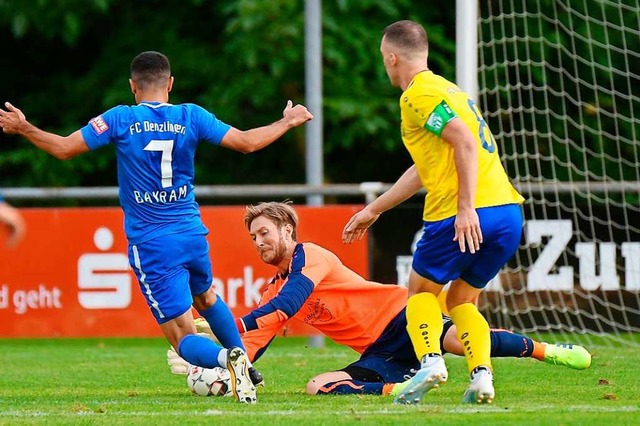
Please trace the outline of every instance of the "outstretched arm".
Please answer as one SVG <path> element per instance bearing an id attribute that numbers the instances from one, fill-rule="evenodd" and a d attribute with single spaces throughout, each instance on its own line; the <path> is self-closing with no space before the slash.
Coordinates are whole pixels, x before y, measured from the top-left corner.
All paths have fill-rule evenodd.
<path id="1" fill-rule="evenodd" d="M 9 229 L 10 234 L 6 244 L 9 247 L 15 247 L 23 238 L 26 231 L 26 227 L 23 219 L 18 210 L 4 201 L 0 201 L 0 224 L 6 225 Z"/>
<path id="2" fill-rule="evenodd" d="M 367 230 L 378 218 L 382 213 L 398 205 L 416 193 L 422 186 L 422 184 L 415 165 L 412 165 L 396 182 L 392 187 L 369 204 L 362 210 L 350 218 L 343 231 L 342 236 L 343 242 L 348 244 L 361 239 Z"/>
<path id="3" fill-rule="evenodd" d="M 244 153 L 250 153 L 261 149 L 267 146 L 279 138 L 291 129 L 300 126 L 313 118 L 313 115 L 302 105 L 297 105 L 293 106 L 292 101 L 289 100 L 283 112 L 283 118 L 269 125 L 243 131 L 237 129 L 232 127 L 223 138 L 220 145 Z"/>
<path id="4" fill-rule="evenodd" d="M 90 151 L 79 129 L 70 135 L 65 137 L 44 131 L 28 122 L 23 112 L 8 102 L 5 102 L 6 111 L 0 108 L 0 126 L 5 133 L 10 134 L 17 134 L 24 137 L 37 147 L 59 159 L 64 160 L 72 158 L 81 153 Z"/>
<path id="5" fill-rule="evenodd" d="M 284 327 L 285 323 L 299 312 L 309 297 L 315 287 L 314 282 L 299 271 L 292 271 L 289 275 L 287 283 L 280 289 L 277 295 L 269 300 L 261 301 L 260 306 L 242 317 L 236 319 L 236 324 L 241 334 L 253 330 L 277 326 L 280 328 Z"/>

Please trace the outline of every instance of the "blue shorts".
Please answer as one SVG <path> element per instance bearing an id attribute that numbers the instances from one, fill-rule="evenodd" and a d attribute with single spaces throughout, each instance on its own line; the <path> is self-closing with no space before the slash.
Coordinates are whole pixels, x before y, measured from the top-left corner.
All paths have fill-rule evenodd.
<path id="1" fill-rule="evenodd" d="M 209 245 L 205 235 L 200 230 L 190 233 L 173 234 L 155 238 L 136 245 L 130 245 L 128 251 L 129 261 L 138 279 L 141 291 L 145 298 L 150 309 L 158 324 L 162 324 L 181 315 L 191 308 L 193 301 L 193 295 L 199 295 L 208 290 L 212 283 L 212 267 L 209 255 Z"/>
<path id="2" fill-rule="evenodd" d="M 420 367 L 420 362 L 417 358 L 408 333 L 406 329 L 407 325 L 405 308 L 389 323 L 379 338 L 361 354 L 360 359 L 340 370 L 349 374 L 355 380 L 366 382 L 373 382 L 396 383 L 402 382 L 412 377 Z M 453 323 L 449 317 L 443 315 L 443 332 L 440 340 L 442 348 L 445 335 Z"/>
<path id="3" fill-rule="evenodd" d="M 484 288 L 488 282 L 496 276 L 501 269 L 517 250 L 522 235 L 523 219 L 520 205 L 513 204 L 477 209 L 483 237 L 483 242 L 476 254 L 471 254 L 468 249 L 465 253 L 460 252 L 458 241 L 453 241 L 455 234 L 454 226 L 455 216 L 441 221 L 433 222 L 424 222 L 423 235 L 417 244 L 413 259 L 412 268 L 421 276 L 442 285 L 459 278 L 479 289 Z"/>

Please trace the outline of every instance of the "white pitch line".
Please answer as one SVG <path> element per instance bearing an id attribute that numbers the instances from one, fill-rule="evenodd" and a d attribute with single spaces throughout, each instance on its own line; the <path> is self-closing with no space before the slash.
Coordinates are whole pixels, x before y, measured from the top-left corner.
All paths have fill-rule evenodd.
<path id="1" fill-rule="evenodd" d="M 405 406 L 395 406 L 391 409 L 367 410 L 344 410 L 331 413 L 344 416 L 388 415 L 397 415 L 405 412 L 418 411 L 422 408 L 431 408 L 434 414 L 459 414 L 483 412 L 497 412 L 506 414 L 521 413 L 549 412 L 549 410 L 556 410 L 555 413 L 570 412 L 593 413 L 609 413 L 640 412 L 640 406 L 605 407 L 601 406 L 596 407 L 580 405 L 560 407 L 552 405 L 539 405 L 507 410 L 503 407 L 492 405 L 472 405 L 453 408 L 443 408 L 435 406 L 421 405 Z M 236 411 L 213 410 L 195 411 L 188 409 L 181 411 L 145 411 L 121 412 L 108 409 L 103 413 L 88 411 L 53 413 L 47 412 L 10 410 L 12 411 L 0 411 L 0 419 L 9 417 L 16 418 L 41 417 L 102 417 L 106 418 L 123 417 L 192 416 L 235 416 L 244 418 L 251 417 L 259 417 L 267 415 L 280 416 L 293 416 L 318 415 L 318 410 L 300 409 L 274 410 L 254 412 L 244 410 Z"/>

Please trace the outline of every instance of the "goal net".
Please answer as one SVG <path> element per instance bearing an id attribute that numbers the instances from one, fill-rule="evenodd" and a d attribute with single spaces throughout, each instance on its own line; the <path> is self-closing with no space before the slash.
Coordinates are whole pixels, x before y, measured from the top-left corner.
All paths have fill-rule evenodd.
<path id="1" fill-rule="evenodd" d="M 498 144 L 506 171 L 526 199 L 524 206 L 525 224 L 521 246 L 516 256 L 481 297 L 480 307 L 491 325 L 520 331 L 533 335 L 539 332 L 557 333 L 553 338 L 586 344 L 639 343 L 632 335 L 640 331 L 640 0 L 492 0 L 481 3 L 478 29 L 479 83 L 479 102 Z"/>

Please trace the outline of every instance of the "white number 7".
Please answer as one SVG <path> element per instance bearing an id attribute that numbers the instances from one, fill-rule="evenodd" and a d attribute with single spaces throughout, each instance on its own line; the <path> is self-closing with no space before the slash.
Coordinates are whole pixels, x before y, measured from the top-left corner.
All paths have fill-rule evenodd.
<path id="1" fill-rule="evenodd" d="M 151 140 L 144 148 L 145 151 L 157 151 L 162 152 L 161 163 L 161 167 L 162 187 L 165 188 L 173 186 L 172 181 L 173 174 L 172 171 L 172 149 L 173 151 L 174 140 Z"/>

